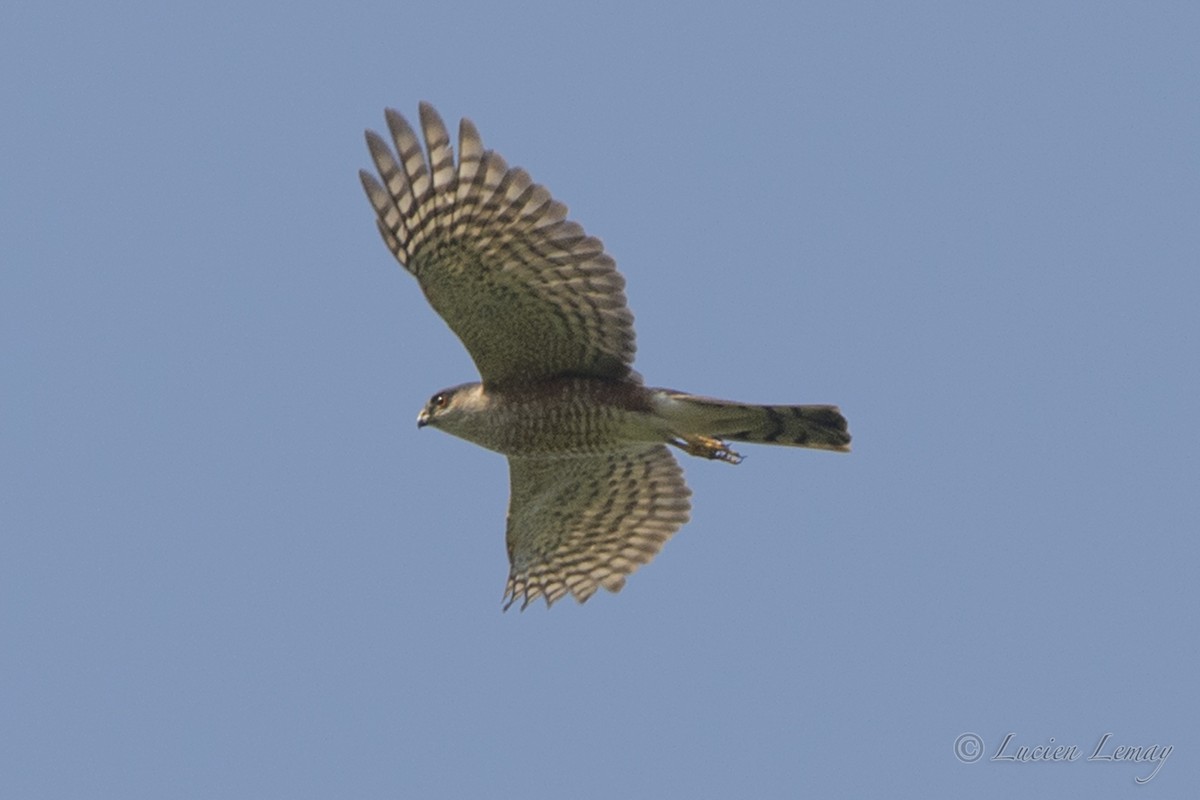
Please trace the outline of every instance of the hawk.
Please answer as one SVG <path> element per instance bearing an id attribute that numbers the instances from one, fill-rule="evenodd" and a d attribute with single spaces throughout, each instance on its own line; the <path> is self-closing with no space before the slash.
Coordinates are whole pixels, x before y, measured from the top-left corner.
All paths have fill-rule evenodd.
<path id="1" fill-rule="evenodd" d="M 428 301 L 469 351 L 482 379 L 434 393 L 417 418 L 418 427 L 432 426 L 507 456 L 511 476 L 506 541 L 511 568 L 504 595 L 505 609 L 520 599 L 522 609 L 541 596 L 549 606 L 569 592 L 582 604 L 600 588 L 618 592 L 629 574 L 652 559 L 689 517 L 691 492 L 668 445 L 689 454 L 736 464 L 742 459 L 723 440 L 849 451 L 850 436 L 838 407 L 827 405 L 752 405 L 646 386 L 632 367 L 636 341 L 622 277 L 600 242 L 567 218 L 567 209 L 525 173 L 484 147 L 475 125 L 466 118 L 460 123 L 456 161 L 445 124 L 431 105 L 422 103 L 418 113 L 425 146 L 405 118 L 391 108 L 385 111 L 391 142 L 369 130 L 365 138 L 379 177 L 359 171 L 382 238 L 399 263 L 416 278 Z"/>

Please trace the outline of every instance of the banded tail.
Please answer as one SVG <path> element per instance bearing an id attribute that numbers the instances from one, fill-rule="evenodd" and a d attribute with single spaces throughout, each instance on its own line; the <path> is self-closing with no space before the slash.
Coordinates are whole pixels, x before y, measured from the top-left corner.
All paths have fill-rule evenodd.
<path id="1" fill-rule="evenodd" d="M 744 442 L 794 446 L 848 452 L 851 439 L 846 420 L 835 405 L 753 405 L 663 390 L 657 396 L 657 410 L 671 426 L 675 434 L 686 441 L 692 439 L 723 439 Z"/>

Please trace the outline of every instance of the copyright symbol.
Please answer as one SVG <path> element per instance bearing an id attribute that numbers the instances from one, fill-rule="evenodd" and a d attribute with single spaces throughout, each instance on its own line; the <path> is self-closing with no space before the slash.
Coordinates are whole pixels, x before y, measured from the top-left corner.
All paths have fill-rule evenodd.
<path id="1" fill-rule="evenodd" d="M 967 732 L 960 735 L 954 742 L 954 754 L 962 763 L 973 763 L 979 760 L 983 755 L 984 743 L 979 735 Z"/>

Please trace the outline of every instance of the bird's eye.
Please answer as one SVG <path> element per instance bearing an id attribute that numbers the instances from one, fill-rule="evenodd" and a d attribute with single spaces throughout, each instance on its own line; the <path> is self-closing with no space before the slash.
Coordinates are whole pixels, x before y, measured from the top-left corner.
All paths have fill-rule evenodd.
<path id="1" fill-rule="evenodd" d="M 445 407 L 447 403 L 447 395 L 444 393 L 439 393 L 431 397 L 430 406 L 435 409 L 440 409 Z"/>

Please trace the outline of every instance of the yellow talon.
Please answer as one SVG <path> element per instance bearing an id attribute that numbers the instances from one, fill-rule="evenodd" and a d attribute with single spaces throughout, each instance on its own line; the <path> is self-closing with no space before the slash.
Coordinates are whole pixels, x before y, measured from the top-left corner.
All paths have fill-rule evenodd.
<path id="1" fill-rule="evenodd" d="M 713 460 L 719 460 L 732 464 L 739 464 L 744 457 L 729 448 L 727 444 L 716 438 L 699 435 L 690 435 L 671 442 L 691 456 L 698 456 Z"/>

